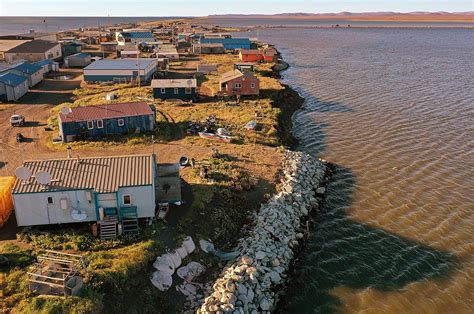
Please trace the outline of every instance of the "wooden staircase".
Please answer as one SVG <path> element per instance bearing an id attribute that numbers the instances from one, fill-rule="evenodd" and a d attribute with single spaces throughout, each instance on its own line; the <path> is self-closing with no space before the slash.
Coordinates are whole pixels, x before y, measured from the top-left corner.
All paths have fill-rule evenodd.
<path id="1" fill-rule="evenodd" d="M 129 207 L 121 207 L 120 210 L 120 216 L 122 224 L 122 235 L 138 234 L 139 232 L 137 209 L 134 205 Z"/>

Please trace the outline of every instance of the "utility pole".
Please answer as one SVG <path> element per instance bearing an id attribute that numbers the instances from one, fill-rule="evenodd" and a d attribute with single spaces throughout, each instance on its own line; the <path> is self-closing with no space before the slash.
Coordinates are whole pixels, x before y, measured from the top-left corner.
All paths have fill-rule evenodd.
<path id="1" fill-rule="evenodd" d="M 139 49 L 138 44 L 136 44 L 137 54 L 137 61 L 138 75 L 137 80 L 138 78 L 138 87 L 141 87 L 141 81 L 140 70 L 139 53 Z"/>

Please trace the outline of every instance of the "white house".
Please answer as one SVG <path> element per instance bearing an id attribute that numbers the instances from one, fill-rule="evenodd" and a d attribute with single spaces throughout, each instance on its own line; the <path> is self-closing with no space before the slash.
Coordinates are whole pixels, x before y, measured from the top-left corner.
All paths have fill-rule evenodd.
<path id="1" fill-rule="evenodd" d="M 35 62 L 46 59 L 58 59 L 62 57 L 61 45 L 59 43 L 42 40 L 32 40 L 23 43 L 9 50 L 4 53 L 5 60 L 10 63 L 13 63 L 20 60 L 26 60 L 30 62 Z"/>
<path id="2" fill-rule="evenodd" d="M 148 58 L 130 59 L 104 59 L 93 62 L 83 69 L 84 77 L 84 81 L 89 82 L 117 82 L 121 83 L 136 80 L 140 77 L 141 82 L 145 82 L 150 81 L 157 70 L 158 61 L 156 59 Z"/>
<path id="3" fill-rule="evenodd" d="M 9 72 L 4 73 L 0 74 L 0 99 L 11 101 L 16 101 L 28 92 L 28 77 Z"/>
<path id="4" fill-rule="evenodd" d="M 117 219 L 117 223 L 121 223 L 123 219 L 133 217 L 136 221 L 140 218 L 152 218 L 155 214 L 155 186 L 156 166 L 155 155 L 133 155 L 122 156 L 75 158 L 48 160 L 25 161 L 21 170 L 17 169 L 18 178 L 13 188 L 12 193 L 18 226 L 43 225 L 103 221 L 110 217 Z"/>

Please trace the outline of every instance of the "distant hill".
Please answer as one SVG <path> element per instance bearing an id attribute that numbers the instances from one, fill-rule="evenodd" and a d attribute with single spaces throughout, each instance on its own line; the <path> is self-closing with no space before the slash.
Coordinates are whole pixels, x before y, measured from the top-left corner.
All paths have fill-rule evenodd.
<path id="1" fill-rule="evenodd" d="M 331 19 L 354 20 L 392 21 L 427 21 L 440 22 L 445 21 L 470 22 L 474 22 L 474 11 L 460 12 L 441 12 L 410 12 L 406 13 L 394 12 L 372 12 L 354 13 L 350 12 L 328 13 L 303 13 L 299 12 L 295 13 L 285 13 L 269 15 L 261 14 L 235 14 L 213 15 L 207 16 L 210 18 L 256 18 L 279 19 L 285 18 L 308 19 Z"/>

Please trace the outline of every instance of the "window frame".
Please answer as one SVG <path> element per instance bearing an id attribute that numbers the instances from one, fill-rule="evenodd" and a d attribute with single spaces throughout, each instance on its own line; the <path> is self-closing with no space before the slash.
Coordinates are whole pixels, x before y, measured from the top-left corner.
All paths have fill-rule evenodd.
<path id="1" fill-rule="evenodd" d="M 162 94 L 166 94 L 166 88 L 160 88 L 160 93 Z"/>
<path id="2" fill-rule="evenodd" d="M 185 90 L 185 94 L 189 95 L 192 94 L 192 88 L 190 87 L 186 87 Z"/>
<path id="3" fill-rule="evenodd" d="M 101 119 L 97 120 L 96 119 L 96 124 L 98 129 L 103 129 L 104 127 L 104 121 Z M 99 123 L 100 121 L 100 125 L 99 127 Z"/>
<path id="4" fill-rule="evenodd" d="M 121 118 L 117 120 L 118 126 L 120 127 L 124 126 L 125 122 L 126 121 L 122 118 Z"/>
<path id="5" fill-rule="evenodd" d="M 234 88 L 237 89 L 241 89 L 242 87 L 242 83 L 234 83 Z"/>
<path id="6" fill-rule="evenodd" d="M 255 83 L 251 83 L 250 86 L 253 90 L 254 89 L 256 88 L 256 84 Z"/>
<path id="7" fill-rule="evenodd" d="M 47 196 L 47 204 L 50 205 L 54 205 L 54 198 L 51 196 Z M 51 199 L 51 203 L 50 201 Z"/>
<path id="8" fill-rule="evenodd" d="M 132 199 L 130 194 L 126 194 L 122 195 L 122 205 L 125 206 L 131 206 L 132 204 Z M 128 203 L 125 202 L 125 198 L 128 197 Z"/>
<path id="9" fill-rule="evenodd" d="M 94 121 L 90 120 L 91 121 L 87 121 L 87 129 L 91 130 L 94 129 Z"/>
<path id="10" fill-rule="evenodd" d="M 179 95 L 179 88 L 174 88 L 174 95 Z"/>

